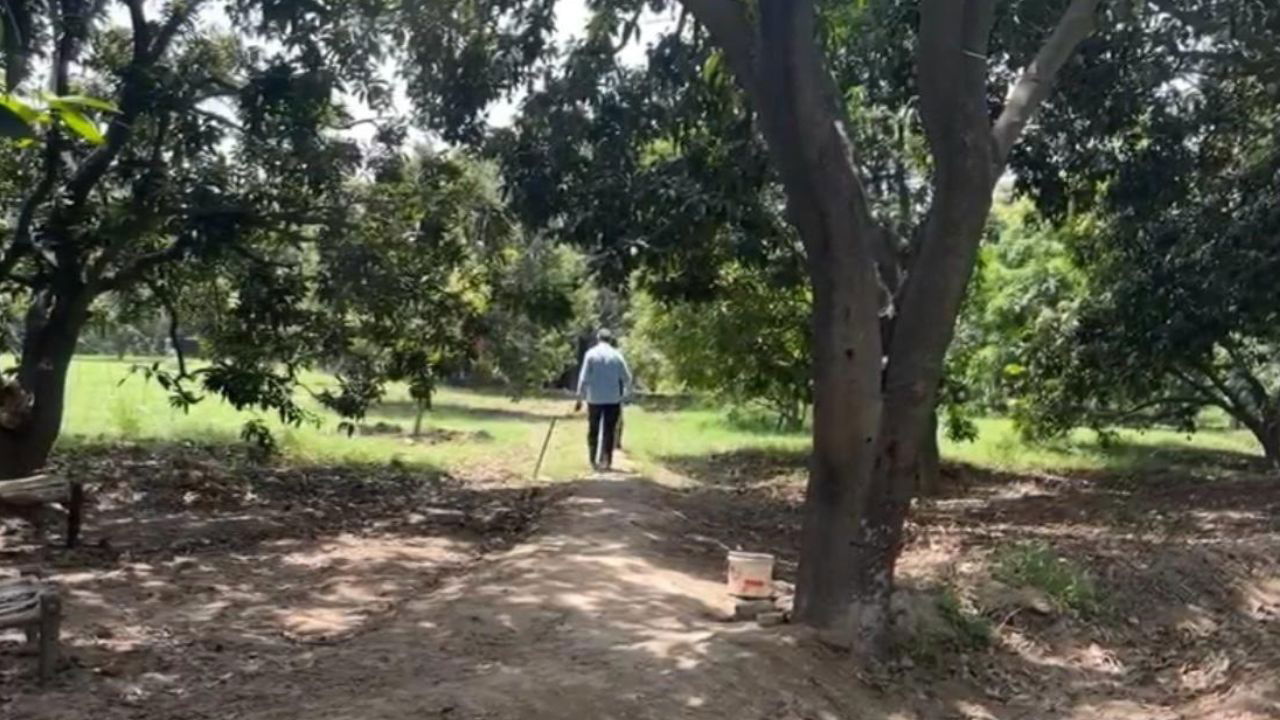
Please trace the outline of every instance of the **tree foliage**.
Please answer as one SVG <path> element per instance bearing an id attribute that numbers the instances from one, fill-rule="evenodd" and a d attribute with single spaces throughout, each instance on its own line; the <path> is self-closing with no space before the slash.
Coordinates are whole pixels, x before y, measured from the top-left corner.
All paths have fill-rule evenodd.
<path id="1" fill-rule="evenodd" d="M 1057 362 L 1065 349 L 1057 345 L 1065 336 L 1064 328 L 1074 327 L 1089 279 L 1075 261 L 1072 249 L 1076 238 L 1090 236 L 1097 228 L 1082 218 L 1070 226 L 1056 225 L 1043 218 L 1027 198 L 1017 200 L 1007 199 L 997 205 L 979 258 L 978 269 L 968 294 L 948 360 L 947 390 L 944 394 L 949 417 L 958 423 L 976 414 L 1010 415 L 1026 420 L 1028 396 L 1045 392 L 1046 384 L 1054 382 Z"/>
<path id="2" fill-rule="evenodd" d="M 643 346 L 659 352 L 673 379 L 685 388 L 710 394 L 738 405 L 759 405 L 775 415 L 780 428 L 797 429 L 803 424 L 812 400 L 809 325 L 811 301 L 804 286 L 788 282 L 779 283 L 767 274 L 739 266 L 722 270 L 719 290 L 712 301 L 661 301 L 642 294 L 637 300 L 637 319 L 632 334 Z"/>
<path id="3" fill-rule="evenodd" d="M 41 465 L 60 428 L 66 370 L 83 331 L 103 317 L 130 319 L 164 316 L 175 349 L 188 333 L 202 339 L 202 363 L 147 369 L 185 409 L 212 392 L 238 407 L 274 411 L 287 423 L 310 419 L 297 394 L 306 370 L 323 366 L 337 371 L 336 386 L 304 389 L 345 416 L 359 416 L 391 380 L 407 382 L 415 398 L 426 398 L 439 380 L 474 359 L 477 328 L 499 301 L 511 307 L 504 273 L 521 257 L 521 235 L 499 196 L 494 175 L 466 158 L 425 154 L 405 159 L 405 130 L 392 119 L 380 123 L 372 143 L 358 144 L 346 131 L 359 122 L 343 104 L 344 91 L 385 110 L 385 89 L 372 69 L 381 54 L 379 38 L 346 34 L 352 28 L 297 5 L 233 4 L 229 28 L 202 20 L 199 0 L 152 5 L 130 0 L 124 25 L 101 4 L 61 0 L 30 15 L 38 30 L 15 51 L 50 57 L 48 115 L 30 118 L 35 136 L 0 144 L 0 200 L 8 209 L 0 235 L 0 298 L 21 328 L 4 347 L 18 355 L 10 386 L 27 399 L 21 416 L 10 417 L 0 437 L 0 475 L 23 474 Z M 377 23 L 378 10 L 370 5 L 350 22 Z M 88 118 L 103 112 L 105 131 Z M 546 308 L 527 317 L 547 319 Z"/>
<path id="4" fill-rule="evenodd" d="M 1047 113 L 1044 139 L 1022 180 L 1048 214 L 1070 222 L 1087 212 L 1099 219 L 1092 232 L 1077 235 L 1070 247 L 1088 277 L 1088 291 L 1074 323 L 1064 324 L 1039 345 L 1042 370 L 1026 406 L 1031 428 L 1058 433 L 1078 423 L 1168 423 L 1192 429 L 1205 406 L 1218 407 L 1253 432 L 1272 461 L 1280 461 L 1280 334 L 1280 288 L 1273 278 L 1280 265 L 1280 217 L 1273 201 L 1280 188 L 1280 116 L 1275 112 L 1280 76 L 1280 10 L 1263 3 L 1162 0 L 1109 29 L 1108 51 L 1087 53 L 1080 71 L 1095 81 L 1106 72 L 1116 91 L 1090 96 L 1082 85 L 1072 85 L 1073 99 L 1086 111 Z"/>

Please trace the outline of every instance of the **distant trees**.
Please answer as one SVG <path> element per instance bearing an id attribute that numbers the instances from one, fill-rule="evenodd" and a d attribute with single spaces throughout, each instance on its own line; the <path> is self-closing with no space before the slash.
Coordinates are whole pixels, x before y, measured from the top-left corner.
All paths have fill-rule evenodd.
<path id="1" fill-rule="evenodd" d="M 552 296 L 573 290 L 562 280 L 547 286 L 537 307 L 516 307 L 510 297 L 522 294 L 507 272 L 523 261 L 522 236 L 498 195 L 494 175 L 463 156 L 404 156 L 405 131 L 393 119 L 380 121 L 372 143 L 360 145 L 345 132 L 358 123 L 337 98 L 347 88 L 378 110 L 387 110 L 387 90 L 361 68 L 360 50 L 312 28 L 306 44 L 280 41 L 279 11 L 247 3 L 234 5 L 230 31 L 198 20 L 200 0 L 155 4 L 129 0 L 123 26 L 106 5 L 77 0 L 57 0 L 51 4 L 8 3 L 5 16 L 32 31 L 18 36 L 5 27 L 4 48 L 10 91 L 32 97 L 43 80 L 54 96 L 47 117 L 26 118 L 13 95 L 3 98 L 0 161 L 0 317 L 4 318 L 3 350 L 17 357 L 3 381 L 7 407 L 0 431 L 0 478 L 24 475 L 42 466 L 60 430 L 68 366 L 86 331 L 105 322 L 160 322 L 179 360 L 176 369 L 156 364 L 147 372 L 171 392 L 173 404 L 187 409 L 212 392 L 239 408 L 265 409 L 294 424 L 312 417 L 299 400 L 307 393 L 345 416 L 358 417 L 390 381 L 404 381 L 417 399 L 428 397 L 437 380 L 475 358 L 478 328 L 499 309 L 555 326 L 569 301 Z M 317 366 L 337 369 L 337 385 L 307 389 L 302 373 Z M 183 351 L 191 334 L 201 338 L 201 363 L 187 363 Z M 48 57 L 47 77 L 28 73 L 34 56 Z M 245 428 L 252 437 L 265 438 L 261 424 Z M 331 43 L 320 53 L 314 41 Z"/>
<path id="2" fill-rule="evenodd" d="M 998 202 L 979 256 L 978 269 L 962 311 L 956 339 L 949 351 L 944 399 L 951 426 L 977 414 L 1011 415 L 1027 429 L 1031 427 L 1030 415 L 1035 412 L 1031 396 L 1042 392 L 1055 380 L 1059 359 L 1070 355 L 1072 349 L 1062 347 L 1070 328 L 1074 327 L 1088 290 L 1088 276 L 1078 263 L 1074 249 L 1082 239 L 1097 232 L 1097 224 L 1081 217 L 1070 223 L 1056 224 L 1042 217 L 1026 198 Z M 966 431 L 958 429 L 952 435 L 963 436 Z"/>
<path id="3" fill-rule="evenodd" d="M 106 6 L 78 0 L 59 0 L 44 7 L 23 2 L 5 5 L 30 32 L 15 34 L 6 26 L 4 49 L 11 92 L 20 90 L 36 55 L 49 59 L 46 88 L 58 97 L 83 96 L 108 102 L 105 132 L 87 116 L 60 112 L 61 122 L 40 126 L 32 139 L 0 146 L 0 201 L 6 209 L 0 244 L 0 295 L 22 318 L 22 335 L 7 348 L 19 356 L 11 383 L 25 399 L 25 408 L 0 431 L 0 478 L 24 474 L 42 465 L 60 429 L 67 368 L 81 334 L 95 312 L 95 301 L 109 294 L 126 295 L 157 308 L 175 307 L 184 280 L 205 274 L 213 264 L 236 265 L 246 270 L 242 308 L 254 294 L 276 304 L 277 255 L 303 243 L 340 218 L 335 200 L 343 179 L 360 161 L 354 147 L 325 133 L 326 128 L 345 121 L 329 95 L 335 79 L 315 64 L 294 63 L 284 54 L 250 49 L 234 38 L 194 23 L 201 2 L 172 2 L 158 7 L 130 0 L 125 27 L 111 23 Z M 280 378 L 275 369 L 218 367 L 219 386 L 243 388 L 236 398 L 266 397 L 261 391 Z"/>
<path id="4" fill-rule="evenodd" d="M 479 380 L 499 383 L 516 397 L 555 383 L 568 366 L 576 367 L 576 352 L 580 337 L 593 332 L 600 321 L 597 312 L 598 291 L 581 254 L 572 248 L 551 242 L 544 238 L 526 238 L 508 250 L 510 255 L 501 273 L 494 274 L 490 300 L 479 321 L 479 351 L 470 373 Z"/>
<path id="5" fill-rule="evenodd" d="M 635 300 L 635 324 L 631 333 L 643 347 L 660 353 L 671 380 L 688 389 L 709 393 L 735 404 L 763 408 L 773 415 L 780 429 L 801 429 L 812 401 L 809 323 L 810 302 L 805 286 L 779 279 L 759 270 L 732 265 L 723 269 L 715 298 L 703 301 L 663 301 L 642 293 Z"/>
<path id="6" fill-rule="evenodd" d="M 1132 9 L 1125 22 L 1106 29 L 1107 45 L 1085 53 L 1064 91 L 1070 103 L 1050 109 L 1022 164 L 1019 180 L 1055 224 L 1091 223 L 1090 231 L 1069 234 L 1071 258 L 1087 280 L 1077 310 L 1035 341 L 1023 412 L 1027 427 L 1038 433 L 1058 433 L 1078 424 L 1171 424 L 1189 429 L 1196 425 L 1202 408 L 1215 407 L 1251 431 L 1272 463 L 1280 463 L 1280 269 L 1280 115 L 1276 112 L 1280 74 L 1280 10 L 1275 4 L 1214 0 L 1155 0 Z"/>

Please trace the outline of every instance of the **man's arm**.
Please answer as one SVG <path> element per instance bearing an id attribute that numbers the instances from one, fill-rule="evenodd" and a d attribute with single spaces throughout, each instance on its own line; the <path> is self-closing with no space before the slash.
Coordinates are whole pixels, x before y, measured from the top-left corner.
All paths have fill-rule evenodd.
<path id="1" fill-rule="evenodd" d="M 583 356 L 582 364 L 578 381 L 576 393 L 579 400 L 585 398 L 586 387 L 589 380 L 591 365 L 592 365 L 590 352 Z"/>
<path id="2" fill-rule="evenodd" d="M 619 358 L 621 365 L 621 391 L 623 400 L 629 399 L 631 392 L 633 379 L 625 358 L 619 353 Z"/>

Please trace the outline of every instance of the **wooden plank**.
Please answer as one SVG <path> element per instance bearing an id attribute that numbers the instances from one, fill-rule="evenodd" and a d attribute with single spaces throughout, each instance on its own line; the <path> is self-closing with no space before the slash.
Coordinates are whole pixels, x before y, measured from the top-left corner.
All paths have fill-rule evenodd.
<path id="1" fill-rule="evenodd" d="M 40 622 L 41 618 L 41 611 L 38 604 L 33 607 L 23 611 L 5 615 L 0 615 L 0 629 L 14 628 L 31 626 Z"/>
<path id="2" fill-rule="evenodd" d="M 8 489 L 12 489 L 19 492 L 26 489 L 43 487 L 53 483 L 61 482 L 58 477 L 43 474 L 23 478 L 13 479 L 0 481 L 0 488 Z"/>
<path id="3" fill-rule="evenodd" d="M 44 586 L 24 580 L 6 582 L 0 586 L 0 628 L 20 627 L 38 622 L 41 617 L 41 596 L 49 591 Z"/>
<path id="4" fill-rule="evenodd" d="M 63 478 L 41 475 L 23 479 L 0 481 L 0 502 L 16 505 L 24 505 L 67 501 L 71 494 L 70 483 Z"/>

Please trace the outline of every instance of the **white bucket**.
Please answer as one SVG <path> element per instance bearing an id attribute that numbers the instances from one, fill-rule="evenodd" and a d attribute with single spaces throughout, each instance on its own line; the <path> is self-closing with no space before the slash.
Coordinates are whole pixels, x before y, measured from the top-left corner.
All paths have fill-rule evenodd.
<path id="1" fill-rule="evenodd" d="M 731 595 L 742 598 L 769 598 L 773 596 L 773 588 L 772 573 L 775 560 L 773 555 L 769 554 L 732 551 L 728 555 L 728 590 Z"/>

